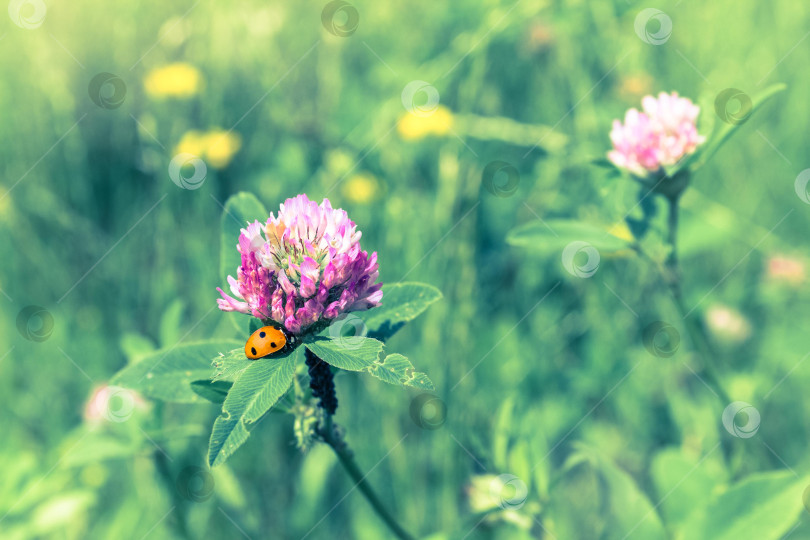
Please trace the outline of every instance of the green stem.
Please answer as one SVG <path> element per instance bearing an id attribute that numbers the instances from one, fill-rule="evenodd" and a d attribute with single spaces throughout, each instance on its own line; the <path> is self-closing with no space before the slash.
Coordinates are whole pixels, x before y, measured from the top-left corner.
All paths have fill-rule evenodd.
<path id="1" fill-rule="evenodd" d="M 682 317 L 684 324 L 692 342 L 702 360 L 702 368 L 706 381 L 726 407 L 732 401 L 720 383 L 714 368 L 714 361 L 717 357 L 717 353 L 700 321 L 687 310 L 683 298 L 681 286 L 681 276 L 677 254 L 677 236 L 679 201 L 678 195 L 666 198 L 669 204 L 667 242 L 671 249 L 666 261 L 663 275 L 673 297 L 677 308 Z"/>
<path id="2" fill-rule="evenodd" d="M 366 480 L 367 475 L 363 473 L 354 460 L 353 454 L 344 441 L 334 433 L 332 416 L 324 411 L 324 423 L 320 433 L 325 443 L 329 445 L 337 456 L 341 464 L 378 515 L 386 524 L 396 537 L 405 540 L 412 540 L 415 538 L 404 530 L 387 510 Z"/>

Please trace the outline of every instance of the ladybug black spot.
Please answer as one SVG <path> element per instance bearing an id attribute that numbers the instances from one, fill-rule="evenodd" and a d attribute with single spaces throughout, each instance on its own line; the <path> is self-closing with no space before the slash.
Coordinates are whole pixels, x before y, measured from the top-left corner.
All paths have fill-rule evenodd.
<path id="1" fill-rule="evenodd" d="M 276 347 L 276 343 L 275 342 L 271 342 L 271 347 L 275 348 Z"/>
<path id="2" fill-rule="evenodd" d="M 259 337 L 263 338 L 266 337 L 266 333 L 265 332 L 261 332 L 259 335 Z"/>
<path id="3" fill-rule="evenodd" d="M 256 347 L 252 347 L 251 349 L 251 353 L 256 356 L 257 352 L 255 348 Z"/>

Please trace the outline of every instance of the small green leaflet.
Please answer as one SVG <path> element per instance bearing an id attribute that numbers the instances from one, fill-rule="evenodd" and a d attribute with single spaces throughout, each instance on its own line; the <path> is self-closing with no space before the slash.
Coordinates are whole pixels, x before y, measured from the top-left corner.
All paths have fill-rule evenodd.
<path id="1" fill-rule="evenodd" d="M 412 387 L 427 390 L 434 390 L 433 384 L 425 373 L 415 371 L 414 367 L 407 358 L 399 354 L 394 354 L 382 357 L 384 344 L 376 339 L 357 337 L 350 338 L 322 339 L 304 345 L 311 351 L 324 361 L 337 368 L 353 371 L 364 371 L 381 380 L 390 384 Z"/>
<path id="2" fill-rule="evenodd" d="M 365 323 L 369 331 L 376 332 L 387 323 L 392 327 L 397 324 L 411 321 L 423 312 L 432 304 L 442 298 L 441 292 L 433 286 L 421 283 L 407 282 L 383 285 L 383 294 L 382 305 L 367 311 L 356 313 Z"/>
<path id="3" fill-rule="evenodd" d="M 211 358 L 216 357 L 221 350 L 228 350 L 237 346 L 238 342 L 231 340 L 212 340 L 186 344 L 159 350 L 145 356 L 138 362 L 124 368 L 113 377 L 111 384 L 133 389 L 148 397 L 170 402 L 189 403 L 204 402 L 203 398 L 192 390 L 190 382 L 210 378 L 213 372 L 211 365 Z"/>
<path id="4" fill-rule="evenodd" d="M 226 381 L 233 382 L 251 365 L 256 362 L 247 358 L 244 351 L 244 346 L 231 350 L 226 353 L 221 353 L 216 356 L 213 361 L 214 373 L 211 381 Z"/>
<path id="5" fill-rule="evenodd" d="M 225 381 L 220 381 L 200 380 L 191 382 L 191 387 L 194 392 L 205 399 L 214 403 L 220 404 L 223 403 L 232 385 L 232 383 Z"/>
<path id="6" fill-rule="evenodd" d="M 290 388 L 295 370 L 295 354 L 289 354 L 284 357 L 254 361 L 237 378 L 224 401 L 221 414 L 216 420 L 210 437 L 208 458 L 210 466 L 216 466 L 225 462 L 247 439 L 252 425 L 264 415 Z"/>

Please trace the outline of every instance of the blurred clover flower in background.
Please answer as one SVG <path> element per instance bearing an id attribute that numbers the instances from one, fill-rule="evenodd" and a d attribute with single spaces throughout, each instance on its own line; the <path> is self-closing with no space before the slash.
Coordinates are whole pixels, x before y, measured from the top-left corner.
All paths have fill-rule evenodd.
<path id="1" fill-rule="evenodd" d="M 623 124 L 618 120 L 614 120 L 610 137 L 615 150 L 608 152 L 608 159 L 615 165 L 641 177 L 658 171 L 664 166 L 674 165 L 683 157 L 694 152 L 699 145 L 705 142 L 705 137 L 698 133 L 696 123 L 700 108 L 687 98 L 680 98 L 676 92 L 669 94 L 662 92 L 657 99 L 652 96 L 647 96 L 642 99 L 642 113 L 634 108 L 628 110 Z"/>
<path id="2" fill-rule="evenodd" d="M 201 72 L 191 64 L 181 62 L 170 64 L 151 70 L 147 75 L 144 81 L 145 90 L 149 96 L 159 99 L 164 98 L 186 98 L 196 95 L 200 90 L 203 82 Z"/>
<path id="3" fill-rule="evenodd" d="M 770 281 L 785 283 L 792 286 L 797 286 L 805 281 L 806 273 L 804 262 L 796 258 L 781 255 L 777 255 L 769 258 L 767 262 L 767 277 Z"/>
<path id="4" fill-rule="evenodd" d="M 411 112 L 405 113 L 400 119 L 397 129 L 401 137 L 406 140 L 417 140 L 429 136 L 442 136 L 450 134 L 453 123 L 453 114 L 449 109 L 439 104 L 431 115 L 418 115 Z"/>
<path id="5" fill-rule="evenodd" d="M 144 410 L 148 408 L 148 403 L 135 391 L 111 385 L 104 384 L 95 388 L 91 396 L 86 402 L 83 415 L 86 422 L 93 425 L 97 425 L 106 421 L 111 422 L 122 422 L 128 420 L 136 410 Z"/>
<path id="6" fill-rule="evenodd" d="M 730 307 L 723 305 L 717 304 L 709 307 L 706 312 L 705 316 L 707 325 L 711 332 L 719 339 L 727 342 L 738 343 L 746 340 L 751 334 L 751 325 L 747 318 L 739 311 Z"/>
<path id="7" fill-rule="evenodd" d="M 381 186 L 379 180 L 369 173 L 364 172 L 351 176 L 343 185 L 341 191 L 344 197 L 349 201 L 358 204 L 367 204 L 377 199 L 381 193 Z"/>
<path id="8" fill-rule="evenodd" d="M 343 209 L 332 209 L 330 201 L 326 199 L 319 205 L 302 194 L 283 202 L 276 217 L 272 213 L 264 226 L 256 221 L 241 231 L 238 246 L 242 261 L 237 273 L 237 279 L 227 276 L 233 297 L 217 288 L 223 298 L 217 300 L 220 310 L 246 313 L 262 319 L 272 319 L 294 334 L 298 334 L 319 323 L 329 322 L 345 312 L 366 310 L 380 305 L 383 293 L 381 283 L 375 283 L 379 275 L 376 251 L 370 255 L 359 247 L 361 234 Z"/>
<path id="9" fill-rule="evenodd" d="M 193 130 L 185 133 L 175 148 L 175 154 L 186 153 L 203 158 L 208 166 L 218 169 L 226 168 L 243 143 L 241 137 L 238 133 L 217 129 L 213 129 L 205 132 Z"/>

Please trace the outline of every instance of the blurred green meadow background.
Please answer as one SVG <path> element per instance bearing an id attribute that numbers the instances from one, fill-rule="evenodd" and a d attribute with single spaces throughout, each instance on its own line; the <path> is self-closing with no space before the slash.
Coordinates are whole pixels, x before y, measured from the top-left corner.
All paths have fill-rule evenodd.
<path id="1" fill-rule="evenodd" d="M 126 421 L 99 413 L 92 399 L 116 371 L 153 350 L 210 337 L 234 338 L 234 326 L 216 306 L 222 206 L 233 193 L 252 191 L 270 209 L 301 192 L 345 209 L 363 232 L 363 248 L 378 252 L 382 282 L 421 281 L 437 286 L 445 297 L 389 341 L 436 383 L 435 399 L 421 410 L 418 394 L 352 373 L 339 375 L 336 419 L 380 496 L 414 535 L 439 539 L 474 538 L 810 538 L 810 519 L 801 500 L 810 480 L 810 409 L 805 398 L 810 381 L 807 274 L 810 209 L 793 185 L 807 166 L 808 6 L 799 2 L 665 1 L 656 5 L 672 22 L 671 34 L 658 46 L 642 39 L 633 26 L 645 4 L 631 1 L 368 2 L 98 2 L 12 2 L 0 25 L 0 223 L 0 406 L 0 538 L 387 538 L 389 533 L 324 446 L 303 454 L 294 447 L 291 417 L 270 415 L 226 465 L 208 472 L 205 455 L 216 405 L 170 405 L 141 400 Z M 686 301 L 716 342 L 715 366 L 730 397 L 754 407 L 736 425 L 758 425 L 740 436 L 722 424 L 724 404 L 705 383 L 684 323 L 653 269 L 630 250 L 603 256 L 596 274 L 584 280 L 565 271 L 558 246 L 512 247 L 504 241 L 510 229 L 534 220 L 580 219 L 626 237 L 625 217 L 636 214 L 638 187 L 591 164 L 608 150 L 610 123 L 648 94 L 674 91 L 696 100 L 734 87 L 751 94 L 777 81 L 789 87 L 759 110 L 697 176 L 684 198 L 679 243 Z M 440 105 L 432 109 L 428 90 L 416 93 L 416 115 L 403 106 L 403 89 L 414 80 L 435 88 Z M 203 160 L 181 170 L 194 184 L 173 183 L 169 163 L 183 152 Z M 645 329 L 658 320 L 672 326 L 667 344 L 645 343 Z M 491 180 L 484 168 L 497 160 L 517 175 Z"/>

